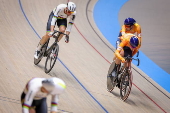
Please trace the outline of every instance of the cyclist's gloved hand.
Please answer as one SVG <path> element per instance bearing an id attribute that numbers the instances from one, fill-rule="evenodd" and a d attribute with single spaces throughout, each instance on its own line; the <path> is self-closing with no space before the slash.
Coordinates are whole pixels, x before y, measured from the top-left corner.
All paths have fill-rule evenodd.
<path id="1" fill-rule="evenodd" d="M 55 31 L 52 31 L 48 34 L 51 38 L 53 36 L 54 32 Z"/>
<path id="2" fill-rule="evenodd" d="M 126 62 L 124 58 L 121 59 L 122 63 L 125 63 Z"/>
<path id="3" fill-rule="evenodd" d="M 67 34 L 65 37 L 65 42 L 68 43 L 69 41 L 69 36 Z"/>

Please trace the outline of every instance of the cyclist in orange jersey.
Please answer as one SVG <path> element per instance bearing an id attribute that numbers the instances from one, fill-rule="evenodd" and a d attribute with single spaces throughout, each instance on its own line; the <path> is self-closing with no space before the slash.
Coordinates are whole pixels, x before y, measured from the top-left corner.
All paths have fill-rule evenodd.
<path id="1" fill-rule="evenodd" d="M 129 33 L 136 34 L 136 35 L 139 39 L 140 41 L 141 39 L 141 28 L 139 24 L 135 22 L 137 21 L 136 20 L 132 18 L 128 17 L 130 18 L 126 18 L 124 22 L 124 24 L 121 29 L 119 34 L 118 39 L 116 43 L 116 48 L 117 48 L 121 41 L 123 37 L 121 37 L 127 33 Z"/>
<path id="2" fill-rule="evenodd" d="M 118 66 L 119 68 L 122 61 L 122 63 L 126 63 L 126 62 L 124 57 L 131 56 L 129 57 L 133 57 L 138 51 L 141 45 L 140 43 L 141 43 L 138 37 L 133 34 L 129 33 L 128 33 L 124 35 L 123 36 L 123 37 L 121 42 L 117 49 L 116 48 L 114 59 L 113 57 L 113 62 L 115 62 L 115 68 L 114 66 L 113 71 L 114 73 L 116 68 L 117 69 Z M 119 83 L 117 86 L 119 87 Z M 131 63 L 130 66 L 131 68 Z"/>

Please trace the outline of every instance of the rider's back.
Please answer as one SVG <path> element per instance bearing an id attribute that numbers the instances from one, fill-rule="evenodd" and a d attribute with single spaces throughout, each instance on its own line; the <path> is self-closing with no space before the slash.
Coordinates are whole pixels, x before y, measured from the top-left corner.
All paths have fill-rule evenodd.
<path id="1" fill-rule="evenodd" d="M 141 32 L 141 28 L 139 24 L 137 23 L 135 23 L 131 30 L 126 30 L 125 25 L 122 26 L 121 32 L 130 33 L 135 34 L 133 33 L 137 33 L 140 34 Z"/>

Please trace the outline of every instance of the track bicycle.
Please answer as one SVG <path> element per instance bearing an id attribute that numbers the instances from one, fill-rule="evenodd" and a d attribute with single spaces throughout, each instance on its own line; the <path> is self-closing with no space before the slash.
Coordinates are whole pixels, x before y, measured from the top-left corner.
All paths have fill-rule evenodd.
<path id="1" fill-rule="evenodd" d="M 126 62 L 124 63 L 119 64 L 121 65 L 116 65 L 115 67 L 115 63 L 114 60 L 110 66 L 107 76 L 107 89 L 110 93 L 114 88 L 116 85 L 120 90 L 120 99 L 124 101 L 127 99 L 131 91 L 132 86 L 132 82 L 133 78 L 130 64 L 131 60 L 136 60 L 138 62 L 137 66 L 139 66 L 140 61 L 137 57 L 136 59 L 128 56 L 126 57 L 125 58 Z"/>
<path id="2" fill-rule="evenodd" d="M 50 38 L 49 39 L 45 44 L 41 47 L 38 59 L 35 59 L 34 57 L 34 63 L 35 65 L 39 64 L 39 63 L 43 57 L 47 57 L 45 63 L 45 67 L 44 69 L 45 73 L 49 73 L 52 69 L 54 66 L 57 59 L 59 50 L 58 39 L 61 34 L 66 35 L 67 39 L 68 38 L 70 37 L 66 34 L 56 30 L 55 29 L 53 34 L 52 35 L 54 39 L 55 37 L 55 40 L 53 44 L 49 47 L 48 46 L 48 45 Z M 56 34 L 58 35 L 55 35 Z"/>

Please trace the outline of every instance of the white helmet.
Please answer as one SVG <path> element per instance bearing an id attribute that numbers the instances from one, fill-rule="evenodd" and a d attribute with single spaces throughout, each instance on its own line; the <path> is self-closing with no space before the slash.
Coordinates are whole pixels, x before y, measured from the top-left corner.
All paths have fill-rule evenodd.
<path id="1" fill-rule="evenodd" d="M 53 95 L 57 94 L 61 94 L 64 90 L 66 87 L 66 86 L 63 80 L 60 79 L 55 77 L 51 77 L 53 78 L 49 78 L 47 79 L 42 81 L 42 84 L 45 89 L 51 94 Z"/>
<path id="2" fill-rule="evenodd" d="M 76 10 L 76 6 L 75 3 L 72 2 L 68 2 L 67 5 L 68 10 L 72 12 L 74 12 Z"/>

